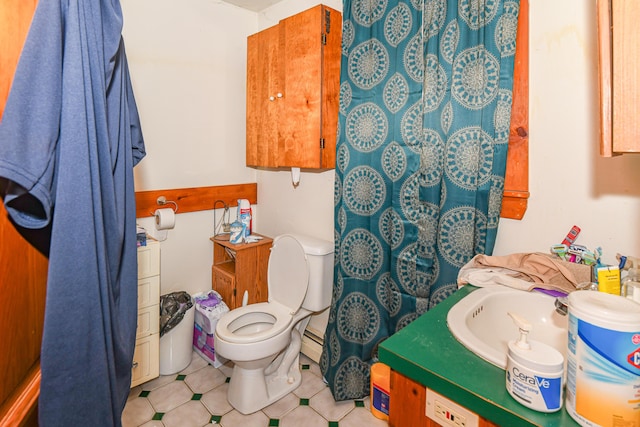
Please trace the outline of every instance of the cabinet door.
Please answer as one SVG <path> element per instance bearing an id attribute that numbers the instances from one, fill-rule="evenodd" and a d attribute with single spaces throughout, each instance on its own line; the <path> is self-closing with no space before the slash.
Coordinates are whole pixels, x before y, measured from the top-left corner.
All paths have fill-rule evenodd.
<path id="1" fill-rule="evenodd" d="M 212 267 L 213 285 L 213 289 L 217 291 L 230 309 L 233 309 L 237 307 L 236 302 L 236 292 L 235 267 L 232 262 L 224 262 L 226 263 L 217 264 Z"/>
<path id="2" fill-rule="evenodd" d="M 278 58 L 279 38 L 279 26 L 275 26 L 248 37 L 247 44 L 247 75 L 246 162 L 247 166 L 261 167 L 278 166 L 278 118 L 282 99 L 277 95 L 282 93 Z"/>
<path id="3" fill-rule="evenodd" d="M 601 127 L 601 155 L 609 157 L 616 154 L 640 152 L 640 144 L 636 136 L 640 133 L 640 123 L 637 119 L 638 111 L 640 107 L 640 56 L 638 52 L 640 48 L 640 27 L 636 21 L 640 10 L 640 3 L 635 0 L 598 0 L 599 60 Z"/>
<path id="4" fill-rule="evenodd" d="M 330 168 L 335 167 L 335 144 L 337 128 L 341 31 L 341 16 L 339 12 L 324 6 L 320 5 L 309 10 L 280 21 L 280 46 L 282 62 L 282 77 L 284 81 L 284 116 L 279 125 L 281 167 Z"/>
<path id="5" fill-rule="evenodd" d="M 131 387 L 134 387 L 159 376 L 159 334 L 154 334 L 137 340 L 134 352 L 132 371 L 132 378 Z"/>
<path id="6" fill-rule="evenodd" d="M 393 370 L 391 372 L 391 393 L 389 407 L 389 427 L 439 427 L 442 425 L 426 416 L 426 387 L 415 381 Z M 497 425 L 479 416 L 478 427 L 498 427 Z"/>
<path id="7" fill-rule="evenodd" d="M 335 150 L 338 115 L 339 79 L 341 47 L 341 14 L 321 4 L 311 9 L 280 21 L 278 25 L 248 37 L 247 53 L 247 133 L 246 162 L 247 166 L 266 167 L 334 168 L 335 164 Z"/>

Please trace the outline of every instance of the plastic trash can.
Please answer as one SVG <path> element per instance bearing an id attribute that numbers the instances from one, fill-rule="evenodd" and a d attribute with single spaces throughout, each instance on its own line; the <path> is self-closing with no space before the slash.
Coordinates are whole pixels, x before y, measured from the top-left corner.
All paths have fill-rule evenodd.
<path id="1" fill-rule="evenodd" d="M 184 369 L 190 364 L 192 357 L 192 342 L 194 323 L 194 316 L 195 310 L 192 297 L 185 292 L 179 293 L 168 294 L 161 297 L 161 332 L 165 330 L 160 339 L 160 350 L 159 371 L 160 375 L 169 375 L 174 374 Z M 180 298 L 188 298 L 187 302 L 184 301 L 177 303 L 173 297 L 181 293 Z M 165 322 L 165 328 L 162 327 L 163 318 Z M 167 323 L 167 315 L 170 319 Z"/>

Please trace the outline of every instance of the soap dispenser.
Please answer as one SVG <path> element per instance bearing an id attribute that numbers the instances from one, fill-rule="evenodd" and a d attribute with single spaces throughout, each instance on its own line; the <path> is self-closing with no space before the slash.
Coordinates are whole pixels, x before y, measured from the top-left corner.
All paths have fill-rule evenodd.
<path id="1" fill-rule="evenodd" d="M 562 407 L 563 397 L 563 372 L 564 358 L 559 351 L 544 343 L 528 339 L 528 335 L 532 329 L 532 325 L 524 318 L 515 313 L 509 312 L 508 314 L 513 320 L 519 330 L 519 336 L 517 340 L 509 341 L 508 346 L 506 376 L 506 389 L 514 399 L 525 406 L 541 412 L 556 412 Z"/>

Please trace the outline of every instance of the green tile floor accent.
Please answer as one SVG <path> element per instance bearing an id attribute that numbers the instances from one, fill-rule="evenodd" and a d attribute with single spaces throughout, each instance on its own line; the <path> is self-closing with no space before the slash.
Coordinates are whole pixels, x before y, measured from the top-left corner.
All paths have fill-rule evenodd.
<path id="1" fill-rule="evenodd" d="M 230 381 L 230 377 L 227 377 L 225 381 L 227 383 L 231 382 Z"/>
<path id="2" fill-rule="evenodd" d="M 277 419 L 270 419 L 269 422 L 268 426 L 271 427 L 278 427 L 279 425 L 279 420 Z"/>
<path id="3" fill-rule="evenodd" d="M 339 423 L 336 421 L 329 421 L 328 423 L 328 427 L 339 427 Z"/>
<path id="4" fill-rule="evenodd" d="M 150 393 L 150 391 L 142 391 L 139 395 L 139 397 L 143 397 L 147 398 Z"/>
<path id="5" fill-rule="evenodd" d="M 300 401 L 300 406 L 308 406 L 309 404 L 309 399 L 305 398 L 301 398 Z"/>
<path id="6" fill-rule="evenodd" d="M 365 405 L 364 406 L 364 401 L 360 400 L 356 400 L 355 402 L 355 406 L 358 407 L 364 407 Z"/>
<path id="7" fill-rule="evenodd" d="M 201 400 L 202 396 L 202 394 L 198 393 L 194 393 L 191 399 L 192 400 L 197 401 Z"/>
<path id="8" fill-rule="evenodd" d="M 164 414 L 165 413 L 155 413 L 152 419 L 153 420 L 161 420 L 163 418 Z"/>
<path id="9" fill-rule="evenodd" d="M 180 374 L 182 375 L 177 375 L 176 380 L 180 381 L 184 381 L 184 380 L 186 377 L 186 375 L 184 375 Z"/>
<path id="10" fill-rule="evenodd" d="M 212 423 L 219 424 L 221 420 L 222 416 L 218 415 L 212 415 L 210 419 L 210 423 Z"/>
<path id="11" fill-rule="evenodd" d="M 308 370 L 310 369 L 310 365 L 306 364 L 302 364 L 301 367 L 302 370 Z"/>

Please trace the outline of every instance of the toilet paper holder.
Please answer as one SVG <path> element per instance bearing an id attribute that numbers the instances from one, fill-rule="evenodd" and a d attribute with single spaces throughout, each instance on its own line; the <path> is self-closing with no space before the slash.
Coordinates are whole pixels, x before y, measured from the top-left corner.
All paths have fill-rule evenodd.
<path id="1" fill-rule="evenodd" d="M 173 207 L 174 213 L 177 213 L 178 209 L 178 207 L 177 203 L 173 201 L 167 200 L 165 196 L 160 196 L 156 199 L 158 205 L 163 206 L 167 204 L 172 204 L 175 206 Z"/>

